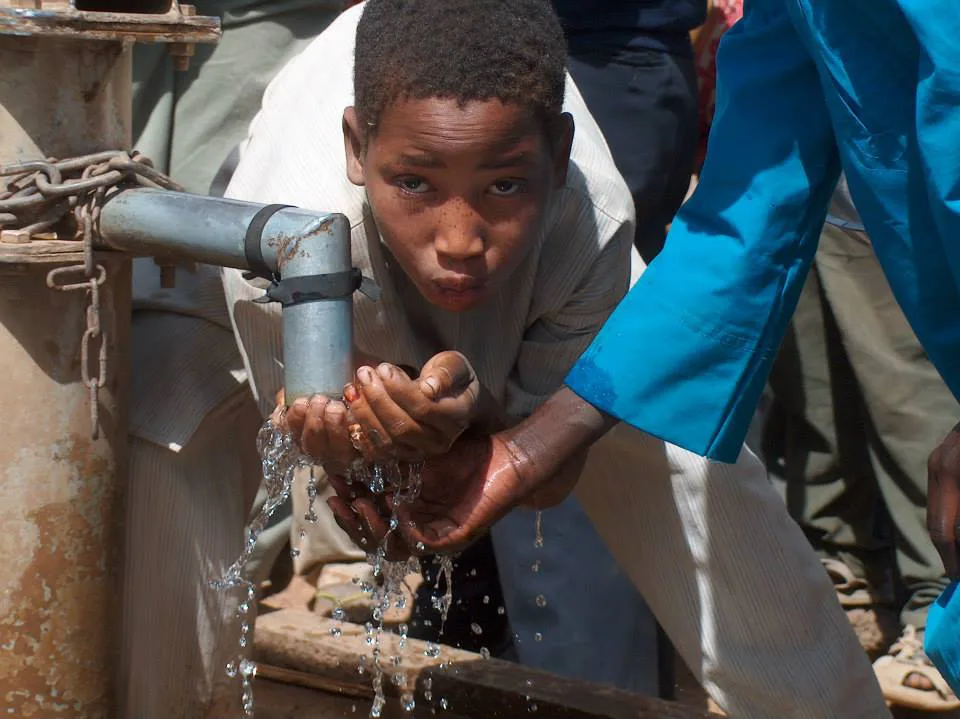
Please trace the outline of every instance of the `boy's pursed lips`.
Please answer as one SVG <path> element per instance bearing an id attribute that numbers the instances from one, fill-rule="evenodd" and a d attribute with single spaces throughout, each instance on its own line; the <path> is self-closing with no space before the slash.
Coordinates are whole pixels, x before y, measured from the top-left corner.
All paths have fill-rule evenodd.
<path id="1" fill-rule="evenodd" d="M 466 293 L 482 289 L 486 282 L 470 276 L 453 276 L 434 280 L 435 286 L 447 292 L 459 292 Z"/>

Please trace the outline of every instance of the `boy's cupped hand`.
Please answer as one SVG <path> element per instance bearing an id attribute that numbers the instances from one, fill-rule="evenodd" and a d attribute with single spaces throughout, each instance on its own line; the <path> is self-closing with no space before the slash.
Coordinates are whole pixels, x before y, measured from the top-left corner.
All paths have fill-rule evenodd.
<path id="1" fill-rule="evenodd" d="M 462 353 L 446 350 L 434 356 L 424 365 L 418 378 L 411 378 L 400 368 L 384 362 L 375 367 L 359 367 L 355 382 L 344 389 L 344 396 L 349 412 L 353 441 L 366 459 L 396 459 L 415 461 L 445 453 L 476 417 L 481 387 L 474 369 Z"/>
<path id="2" fill-rule="evenodd" d="M 403 369 L 388 363 L 359 367 L 354 382 L 344 387 L 344 402 L 319 395 L 297 401 L 286 410 L 285 422 L 303 451 L 323 464 L 330 473 L 340 473 L 361 455 L 365 460 L 394 459 L 417 461 L 446 452 L 477 415 L 480 392 L 479 380 L 466 357 L 459 352 L 445 351 L 436 355 L 425 364 L 418 378 L 411 378 Z M 282 395 L 278 395 L 277 421 L 284 403 Z"/>

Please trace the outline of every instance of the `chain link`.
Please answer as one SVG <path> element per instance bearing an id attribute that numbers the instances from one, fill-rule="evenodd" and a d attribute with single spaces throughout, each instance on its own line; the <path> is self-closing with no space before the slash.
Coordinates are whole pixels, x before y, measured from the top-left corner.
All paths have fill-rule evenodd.
<path id="1" fill-rule="evenodd" d="M 75 220 L 74 238 L 82 243 L 83 263 L 55 268 L 47 274 L 46 283 L 49 288 L 58 291 L 86 291 L 88 299 L 84 331 L 81 341 L 81 380 L 88 391 L 93 440 L 99 438 L 99 390 L 106 385 L 108 378 L 107 360 L 109 337 L 101 323 L 101 288 L 107 280 L 106 268 L 95 261 L 94 240 L 99 234 L 99 217 L 104 201 L 114 192 L 134 185 L 182 191 L 181 187 L 153 168 L 152 163 L 140 154 L 121 151 L 109 151 L 70 159 L 26 162 L 0 167 L 0 178 L 7 178 L 0 187 L 0 229 L 17 229 L 33 234 L 45 232 L 71 218 Z M 97 358 L 95 372 L 91 372 L 95 352 Z"/>

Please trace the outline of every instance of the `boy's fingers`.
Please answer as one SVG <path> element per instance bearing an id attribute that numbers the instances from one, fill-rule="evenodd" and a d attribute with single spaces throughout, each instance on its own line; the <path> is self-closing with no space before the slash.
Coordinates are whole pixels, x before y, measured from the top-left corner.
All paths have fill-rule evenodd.
<path id="1" fill-rule="evenodd" d="M 299 399 L 284 412 L 284 405 L 278 404 L 274 414 L 274 421 L 276 422 L 282 417 L 288 429 L 294 436 L 297 442 L 300 443 L 308 412 L 308 405 L 306 399 Z"/>
<path id="2" fill-rule="evenodd" d="M 398 436 L 400 441 L 420 446 L 431 453 L 445 452 L 450 443 L 450 438 L 458 435 L 467 421 L 473 407 L 472 401 L 467 401 L 461 408 L 456 400 L 433 401 L 425 394 L 419 381 L 411 381 L 406 376 L 400 377 L 397 372 L 390 378 L 381 378 L 390 398 L 403 413 L 412 420 L 411 431 Z"/>
<path id="3" fill-rule="evenodd" d="M 356 395 L 349 403 L 349 408 L 355 422 L 363 428 L 360 439 L 364 454 L 371 458 L 391 456 L 395 433 L 408 429 L 412 420 L 393 403 L 384 387 L 378 372 L 368 367 L 361 367 L 357 373 L 357 381 L 354 387 Z"/>
<path id="4" fill-rule="evenodd" d="M 447 397 L 454 397 L 459 395 L 469 388 L 476 378 L 472 368 L 467 360 L 460 352 L 446 351 L 436 355 L 428 361 L 422 370 L 418 381 L 422 392 L 431 400 L 438 401 Z"/>
<path id="5" fill-rule="evenodd" d="M 324 425 L 326 432 L 326 440 L 328 444 L 329 461 L 334 462 L 341 466 L 348 466 L 358 455 L 352 444 L 350 437 L 348 419 L 348 411 L 345 405 L 339 401 L 333 400 L 327 403 L 324 412 Z"/>
<path id="6" fill-rule="evenodd" d="M 303 407 L 304 418 L 300 431 L 294 434 L 300 438 L 301 449 L 310 457 L 321 459 L 328 458 L 329 450 L 324 419 L 324 413 L 330 400 L 322 395 L 314 395 L 308 400 L 296 400 L 294 408 Z"/>

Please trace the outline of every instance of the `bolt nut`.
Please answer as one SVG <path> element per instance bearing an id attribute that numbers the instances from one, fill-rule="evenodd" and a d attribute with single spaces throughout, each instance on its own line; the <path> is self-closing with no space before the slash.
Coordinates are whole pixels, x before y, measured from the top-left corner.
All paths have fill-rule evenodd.
<path id="1" fill-rule="evenodd" d="M 195 52 L 195 46 L 191 43 L 171 43 L 167 49 L 173 61 L 175 70 L 180 71 L 188 71 L 191 59 Z"/>
<path id="2" fill-rule="evenodd" d="M 170 265 L 160 265 L 160 287 L 163 289 L 172 289 L 176 287 L 176 276 L 177 270 L 176 266 Z"/>
<path id="3" fill-rule="evenodd" d="M 0 243 L 7 244 L 28 244 L 31 240 L 31 233 L 21 229 L 15 229 L 13 230 L 4 230 L 0 231 Z"/>

